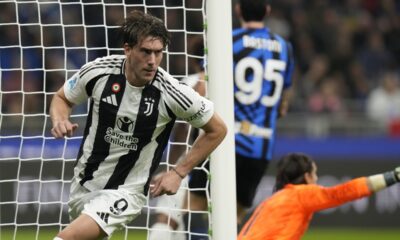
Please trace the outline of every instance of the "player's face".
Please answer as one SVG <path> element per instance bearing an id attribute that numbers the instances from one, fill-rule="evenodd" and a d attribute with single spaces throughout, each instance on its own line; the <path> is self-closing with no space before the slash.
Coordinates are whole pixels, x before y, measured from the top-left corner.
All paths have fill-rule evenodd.
<path id="1" fill-rule="evenodd" d="M 160 39 L 149 36 L 140 41 L 136 46 L 131 47 L 127 44 L 125 44 L 124 49 L 125 54 L 127 58 L 125 71 L 126 70 L 127 79 L 132 85 L 137 86 L 142 86 L 149 82 L 153 79 L 156 72 L 161 62 L 163 55 L 163 49 L 164 47 L 162 42 Z"/>
<path id="2" fill-rule="evenodd" d="M 305 176 L 305 177 L 307 184 L 316 184 L 318 180 L 317 169 L 317 167 L 315 163 L 312 163 L 312 169 L 310 173 L 306 173 Z"/>

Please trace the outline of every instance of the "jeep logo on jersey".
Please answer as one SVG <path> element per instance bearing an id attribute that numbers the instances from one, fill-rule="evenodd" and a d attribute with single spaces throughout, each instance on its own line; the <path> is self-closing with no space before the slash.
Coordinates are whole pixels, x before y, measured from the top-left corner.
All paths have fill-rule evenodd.
<path id="1" fill-rule="evenodd" d="M 145 98 L 144 101 L 145 101 L 146 109 L 144 112 L 145 115 L 147 116 L 151 115 L 153 111 L 153 107 L 155 100 L 151 98 Z"/>
<path id="2" fill-rule="evenodd" d="M 117 119 L 117 126 L 121 131 L 126 132 L 132 132 L 133 130 L 133 125 L 134 121 L 130 120 L 128 117 L 122 117 Z"/>

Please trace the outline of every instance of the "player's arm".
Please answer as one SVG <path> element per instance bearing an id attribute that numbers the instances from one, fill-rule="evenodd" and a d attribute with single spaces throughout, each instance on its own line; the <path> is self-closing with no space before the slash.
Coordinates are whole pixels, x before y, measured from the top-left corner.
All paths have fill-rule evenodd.
<path id="1" fill-rule="evenodd" d="M 286 46 L 287 46 L 288 56 L 287 64 L 287 68 L 284 74 L 284 87 L 281 95 L 281 99 L 279 107 L 278 116 L 280 118 L 286 116 L 287 113 L 289 108 L 289 105 L 291 94 L 290 86 L 292 85 L 292 77 L 294 69 L 294 58 L 292 45 L 288 42 Z"/>
<path id="2" fill-rule="evenodd" d="M 367 179 L 367 183 L 369 188 L 372 192 L 377 192 L 398 182 L 400 182 L 400 167 L 397 167 L 395 170 L 380 174 L 373 175 L 368 177 Z"/>
<path id="3" fill-rule="evenodd" d="M 222 120 L 215 112 L 211 119 L 201 128 L 204 132 L 200 134 L 193 145 L 191 149 L 182 161 L 176 166 L 175 170 L 181 174 L 182 176 L 186 176 L 190 171 L 202 161 L 208 157 L 211 153 L 221 142 L 224 138 L 227 132 L 227 128 L 225 124 Z"/>
<path id="4" fill-rule="evenodd" d="M 313 211 L 317 211 L 329 208 L 336 207 L 348 202 L 364 197 L 368 196 L 374 192 L 379 191 L 400 181 L 400 167 L 395 169 L 395 170 L 380 174 L 373 175 L 368 177 L 357 178 L 341 184 L 331 187 L 325 187 L 315 186 L 309 189 L 302 194 L 301 199 L 302 202 L 305 207 Z"/>
<path id="5" fill-rule="evenodd" d="M 299 192 L 299 200 L 305 209 L 310 212 L 314 212 L 322 210 L 339 206 L 343 204 L 363 197 L 368 196 L 372 193 L 367 184 L 367 177 L 361 177 L 331 187 L 325 187 L 315 184 L 311 184 L 305 185 L 303 190 Z"/>
<path id="6" fill-rule="evenodd" d="M 163 194 L 175 194 L 179 188 L 181 180 L 196 166 L 202 161 L 207 158 L 210 154 L 221 142 L 224 138 L 227 132 L 227 128 L 223 120 L 215 112 L 208 122 L 203 126 L 201 128 L 204 132 L 200 134 L 193 145 L 191 149 L 185 156 L 178 164 L 175 168 L 164 174 L 159 180 L 154 183 L 154 186 L 151 190 L 151 195 L 154 197 L 159 196 Z"/>
<path id="7" fill-rule="evenodd" d="M 287 113 L 289 108 L 289 104 L 291 93 L 290 89 L 286 89 L 284 90 L 283 90 L 279 106 L 279 110 L 278 115 L 279 118 L 284 117 L 285 117 Z"/>
<path id="8" fill-rule="evenodd" d="M 69 122 L 69 117 L 71 113 L 73 104 L 69 101 L 67 99 L 64 92 L 64 87 L 61 87 L 55 94 L 52 99 L 50 107 L 50 116 L 52 121 L 53 127 L 51 130 L 52 135 L 56 138 L 61 138 L 65 136 L 71 137 L 74 131 L 78 126 L 78 124 Z"/>

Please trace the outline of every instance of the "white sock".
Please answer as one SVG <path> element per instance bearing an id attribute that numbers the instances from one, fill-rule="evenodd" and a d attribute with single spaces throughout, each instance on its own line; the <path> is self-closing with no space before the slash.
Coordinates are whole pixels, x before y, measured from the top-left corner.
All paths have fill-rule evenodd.
<path id="1" fill-rule="evenodd" d="M 173 230 L 172 227 L 165 223 L 155 223 L 151 228 L 149 232 L 149 240 L 164 240 L 162 239 L 169 240 L 173 240 L 172 233 Z"/>
<path id="2" fill-rule="evenodd" d="M 54 240 L 63 240 L 63 239 L 59 237 L 55 237 L 55 238 L 52 239 Z"/>

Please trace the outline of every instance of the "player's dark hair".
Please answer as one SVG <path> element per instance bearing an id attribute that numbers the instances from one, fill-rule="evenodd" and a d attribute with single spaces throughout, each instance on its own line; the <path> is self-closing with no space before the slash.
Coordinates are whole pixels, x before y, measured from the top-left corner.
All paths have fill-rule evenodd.
<path id="1" fill-rule="evenodd" d="M 120 28 L 120 32 L 122 36 L 122 40 L 125 45 L 126 42 L 129 46 L 133 47 L 146 37 L 151 36 L 159 39 L 162 41 L 164 48 L 170 43 L 170 37 L 169 33 L 164 24 L 160 19 L 150 14 L 146 13 L 136 10 L 134 10 L 126 17 Z"/>
<path id="2" fill-rule="evenodd" d="M 306 182 L 304 175 L 306 173 L 311 173 L 313 168 L 313 160 L 308 156 L 304 154 L 300 153 L 293 153 L 285 156 L 281 158 L 277 164 L 277 168 L 276 181 L 274 191 L 277 191 L 283 188 L 287 184 L 305 184 Z"/>
<path id="3" fill-rule="evenodd" d="M 243 20 L 247 22 L 250 21 L 263 21 L 263 20 L 267 13 L 266 11 L 267 1 L 265 0 L 240 0 L 240 5 L 241 13 Z"/>

